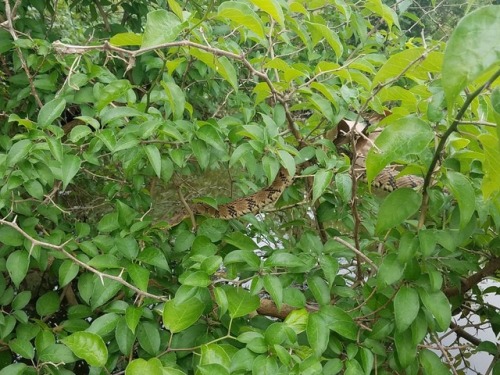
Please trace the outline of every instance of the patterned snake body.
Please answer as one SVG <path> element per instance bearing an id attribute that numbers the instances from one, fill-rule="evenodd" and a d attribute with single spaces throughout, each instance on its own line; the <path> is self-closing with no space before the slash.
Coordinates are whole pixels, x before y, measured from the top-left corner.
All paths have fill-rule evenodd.
<path id="1" fill-rule="evenodd" d="M 257 213 L 265 207 L 277 201 L 283 192 L 293 181 L 286 168 L 281 167 L 276 177 L 271 185 L 253 194 L 237 199 L 226 204 L 220 205 L 217 209 L 205 204 L 196 204 L 190 207 L 191 213 L 195 215 L 224 219 L 225 220 L 234 219 L 249 213 Z M 423 185 L 423 179 L 417 176 L 409 175 L 398 177 L 399 172 L 391 167 L 387 167 L 376 177 L 372 184 L 373 186 L 390 192 L 403 187 L 415 188 Z M 185 210 L 172 217 L 169 221 L 170 226 L 175 226 L 186 218 L 190 217 L 190 213 Z M 364 170 L 357 174 L 359 178 L 364 179 Z"/>

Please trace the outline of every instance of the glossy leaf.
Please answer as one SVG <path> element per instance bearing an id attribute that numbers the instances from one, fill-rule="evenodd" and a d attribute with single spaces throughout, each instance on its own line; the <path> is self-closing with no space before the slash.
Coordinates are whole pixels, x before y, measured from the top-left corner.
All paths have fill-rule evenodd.
<path id="1" fill-rule="evenodd" d="M 76 356 L 86 361 L 89 365 L 97 367 L 103 367 L 107 361 L 108 357 L 108 351 L 104 342 L 101 337 L 93 333 L 87 332 L 76 332 L 71 335 L 61 340 Z"/>
<path id="2" fill-rule="evenodd" d="M 258 296 L 252 295 L 247 291 L 242 288 L 230 287 L 224 289 L 227 297 L 229 314 L 233 318 L 244 316 L 254 311 L 258 308 L 260 304 L 260 300 Z"/>
<path id="3" fill-rule="evenodd" d="M 200 317 L 205 307 L 203 303 L 196 298 L 192 298 L 177 304 L 175 300 L 166 301 L 163 311 L 163 324 L 165 328 L 174 333 L 183 331 L 195 323 Z"/>
<path id="4" fill-rule="evenodd" d="M 139 358 L 131 361 L 127 366 L 125 371 L 125 375 L 143 375 L 147 374 L 156 375 L 163 375 L 162 366 L 160 360 L 156 358 L 152 358 L 147 361 L 141 358 Z"/>
<path id="5" fill-rule="evenodd" d="M 376 233 L 382 233 L 398 225 L 415 214 L 420 207 L 422 200 L 422 196 L 413 190 L 408 188 L 402 188 L 394 191 L 384 200 L 380 207 L 378 218 L 376 225 Z M 404 205 L 400 204 L 405 201 Z"/>

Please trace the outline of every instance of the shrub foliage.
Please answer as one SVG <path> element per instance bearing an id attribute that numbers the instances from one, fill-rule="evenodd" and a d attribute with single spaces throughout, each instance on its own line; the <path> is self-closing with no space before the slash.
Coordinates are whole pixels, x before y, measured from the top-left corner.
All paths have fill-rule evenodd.
<path id="1" fill-rule="evenodd" d="M 439 41 L 425 31 L 439 5 L 416 16 L 405 2 L 322 0 L 156 1 L 4 1 L 0 6 L 0 360 L 1 374 L 357 374 L 457 374 L 473 367 L 471 354 L 479 350 L 493 355 L 489 372 L 500 374 L 497 346 L 469 329 L 484 329 L 496 336 L 499 332 L 498 308 L 486 301 L 489 294 L 498 294 L 498 284 L 479 285 L 500 270 L 500 170 L 499 5 L 489 5 L 460 15 L 461 21 L 438 31 L 454 30 Z M 273 181 L 281 166 L 297 177 L 272 207 L 231 220 L 202 216 L 171 222 L 172 217 L 195 201 L 214 207 L 263 189 Z M 423 187 L 382 193 L 370 187 L 353 173 L 354 145 L 360 123 L 383 129 L 366 157 L 368 183 L 390 164 L 400 164 L 404 173 L 424 177 Z"/>

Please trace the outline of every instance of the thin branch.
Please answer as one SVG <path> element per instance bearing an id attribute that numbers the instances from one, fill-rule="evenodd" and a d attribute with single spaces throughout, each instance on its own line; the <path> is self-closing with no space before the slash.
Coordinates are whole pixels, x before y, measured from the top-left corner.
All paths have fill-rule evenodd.
<path id="1" fill-rule="evenodd" d="M 346 247 L 350 250 L 352 251 L 358 256 L 364 260 L 376 271 L 378 271 L 378 268 L 374 262 L 363 253 L 355 247 L 350 244 L 350 243 L 339 237 L 335 236 L 333 239 Z"/>
<path id="2" fill-rule="evenodd" d="M 101 279 L 106 278 L 115 281 L 132 290 L 140 295 L 161 301 L 165 301 L 169 299 L 164 296 L 158 296 L 144 291 L 127 282 L 119 276 L 116 276 L 104 273 L 97 270 L 77 258 L 66 250 L 64 248 L 71 240 L 68 241 L 60 245 L 56 245 L 38 240 L 30 235 L 18 226 L 15 219 L 11 222 L 0 218 L 0 224 L 8 226 L 12 228 L 22 235 L 25 238 L 31 242 L 32 248 L 35 246 L 39 246 L 60 252 L 79 266 L 95 274 Z"/>

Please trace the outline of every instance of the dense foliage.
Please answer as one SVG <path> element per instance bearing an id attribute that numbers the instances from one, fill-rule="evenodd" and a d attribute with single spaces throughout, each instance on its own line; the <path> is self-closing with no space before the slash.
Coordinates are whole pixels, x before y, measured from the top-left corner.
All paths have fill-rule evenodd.
<path id="1" fill-rule="evenodd" d="M 441 25 L 443 4 L 400 2 L 324 0 L 155 1 L 5 1 L 0 4 L 0 364 L 0 374 L 350 374 L 457 374 L 475 371 L 474 355 L 485 355 L 483 372 L 500 375 L 499 350 L 494 342 L 500 331 L 498 308 L 486 298 L 499 293 L 498 284 L 481 285 L 482 280 L 497 278 L 500 267 L 500 88 L 500 7 L 492 4 L 475 10 L 461 7 L 447 25 Z M 170 219 L 196 201 L 215 207 L 268 186 L 282 167 L 297 177 L 272 208 L 230 220 L 199 216 L 174 222 Z M 352 167 L 360 123 L 384 129 L 366 157 L 368 183 L 390 164 L 403 165 L 401 173 L 425 177 L 423 187 L 382 193 L 358 179 Z M 425 28 L 439 22 L 439 30 Z M 478 329 L 492 336 L 478 337 Z"/>

